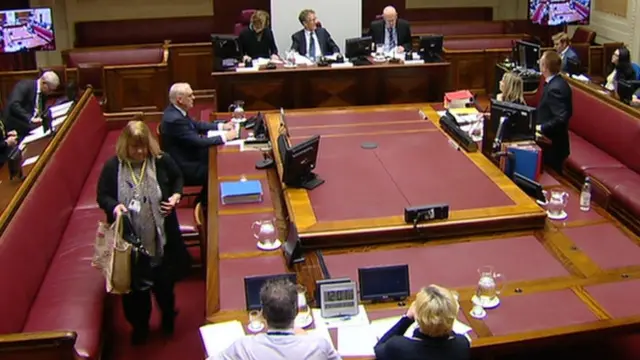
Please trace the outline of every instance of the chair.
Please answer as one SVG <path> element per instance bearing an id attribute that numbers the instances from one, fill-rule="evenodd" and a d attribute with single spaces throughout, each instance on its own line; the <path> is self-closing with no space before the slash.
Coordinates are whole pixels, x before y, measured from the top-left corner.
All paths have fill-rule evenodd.
<path id="1" fill-rule="evenodd" d="M 571 43 L 587 43 L 591 45 L 593 45 L 595 41 L 596 36 L 595 32 L 584 27 L 578 27 L 573 34 L 571 39 Z"/>
<path id="2" fill-rule="evenodd" d="M 105 76 L 103 63 L 81 63 L 77 65 L 77 85 L 79 89 L 84 89 L 88 86 L 92 87 L 96 96 L 101 97 L 100 103 L 104 106 L 107 101 L 105 94 Z"/>
<path id="3" fill-rule="evenodd" d="M 206 270 L 207 248 L 207 237 L 205 217 L 203 209 L 201 203 L 197 203 L 194 209 L 193 215 L 196 226 L 198 230 L 199 238 L 200 256 L 202 265 Z M 187 246 L 193 246 L 195 245 L 187 244 Z"/>
<path id="4" fill-rule="evenodd" d="M 237 23 L 235 25 L 234 29 L 234 33 L 236 36 L 240 34 L 244 28 L 249 26 L 251 19 L 252 15 L 258 10 L 254 9 L 244 9 L 246 10 L 242 10 Z"/>

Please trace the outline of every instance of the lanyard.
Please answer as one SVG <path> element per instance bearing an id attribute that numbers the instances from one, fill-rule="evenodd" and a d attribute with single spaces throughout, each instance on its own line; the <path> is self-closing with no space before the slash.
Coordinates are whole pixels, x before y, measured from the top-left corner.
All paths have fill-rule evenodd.
<path id="1" fill-rule="evenodd" d="M 281 331 L 269 331 L 268 330 L 267 335 L 275 335 L 286 336 L 295 335 L 294 333 Z"/>
<path id="2" fill-rule="evenodd" d="M 147 162 L 147 160 L 146 159 L 143 163 L 140 173 L 140 177 L 137 177 L 132 167 L 130 162 L 128 160 L 127 163 L 128 167 L 131 173 L 131 177 L 137 189 L 143 180 L 145 173 L 146 166 Z"/>

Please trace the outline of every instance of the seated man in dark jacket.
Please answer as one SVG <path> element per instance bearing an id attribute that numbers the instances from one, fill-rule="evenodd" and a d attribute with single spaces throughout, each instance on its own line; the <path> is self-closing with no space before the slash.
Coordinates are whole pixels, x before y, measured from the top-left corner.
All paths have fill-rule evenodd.
<path id="1" fill-rule="evenodd" d="M 410 25 L 408 21 L 399 18 L 395 8 L 391 6 L 387 6 L 383 11 L 383 19 L 373 21 L 370 26 L 369 34 L 376 45 L 379 44 L 384 44 L 384 51 L 401 53 L 412 49 L 412 41 Z"/>
<path id="2" fill-rule="evenodd" d="M 207 199 L 208 155 L 210 146 L 224 144 L 229 140 L 234 139 L 238 136 L 233 124 L 220 121 L 213 122 L 195 121 L 189 117 L 188 110 L 192 108 L 194 103 L 194 95 L 189 83 L 176 83 L 170 89 L 169 96 L 171 104 L 165 109 L 161 123 L 162 149 L 171 156 L 183 173 L 185 186 L 202 186 L 203 188 L 198 201 L 206 205 Z M 208 137 L 206 133 L 211 130 L 224 130 L 224 134 Z"/>
<path id="3" fill-rule="evenodd" d="M 331 55 L 335 53 L 340 53 L 340 49 L 326 29 L 319 27 L 315 12 L 310 9 L 304 9 L 299 15 L 298 21 L 305 27 L 292 35 L 292 42 L 291 49 L 308 58 L 314 60 L 323 56 Z"/>
<path id="4" fill-rule="evenodd" d="M 37 80 L 22 80 L 16 84 L 9 96 L 4 112 L 4 118 L 8 130 L 15 130 L 20 137 L 24 137 L 34 128 L 40 125 L 44 114 L 46 101 L 49 94 L 56 90 L 60 83 L 58 75 L 52 71 L 46 71 Z"/>

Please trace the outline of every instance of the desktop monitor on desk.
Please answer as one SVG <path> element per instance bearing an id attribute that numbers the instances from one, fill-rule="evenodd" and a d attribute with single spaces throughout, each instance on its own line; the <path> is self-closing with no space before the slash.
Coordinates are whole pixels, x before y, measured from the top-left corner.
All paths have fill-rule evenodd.
<path id="1" fill-rule="evenodd" d="M 284 134 L 280 134 L 277 140 L 279 153 L 283 166 L 282 182 L 289 187 L 294 188 L 301 188 L 311 190 L 321 185 L 325 182 L 313 172 L 316 166 L 317 157 L 319 149 L 320 135 L 313 136 L 305 141 L 290 147 L 288 136 Z"/>
<path id="2" fill-rule="evenodd" d="M 429 35 L 425 36 L 421 36 L 419 42 L 419 52 L 425 62 L 437 62 L 441 61 L 442 57 L 443 47 L 443 35 Z"/>
<path id="3" fill-rule="evenodd" d="M 366 37 L 354 38 L 350 38 L 345 40 L 345 56 L 355 65 L 367 65 L 372 63 L 367 59 L 371 54 L 374 51 L 372 47 L 372 37 L 368 36 Z"/>
<path id="4" fill-rule="evenodd" d="M 527 141 L 535 141 L 536 112 L 536 108 L 508 102 L 504 102 L 491 99 L 490 115 L 491 133 L 495 134 L 493 146 L 493 151 L 499 151 L 498 146 L 504 142 Z"/>
<path id="5" fill-rule="evenodd" d="M 634 94 L 640 87 L 640 80 L 619 80 L 617 86 L 617 93 L 620 100 L 625 104 L 630 105 Z"/>
<path id="6" fill-rule="evenodd" d="M 540 71 L 539 65 L 541 46 L 536 44 L 520 40 L 517 40 L 514 45 L 514 60 L 520 68 L 527 70 L 531 70 Z"/>
<path id="7" fill-rule="evenodd" d="M 220 34 L 211 34 L 211 40 L 213 49 L 213 65 L 214 71 L 226 71 L 234 69 L 240 60 L 242 56 L 237 36 Z"/>

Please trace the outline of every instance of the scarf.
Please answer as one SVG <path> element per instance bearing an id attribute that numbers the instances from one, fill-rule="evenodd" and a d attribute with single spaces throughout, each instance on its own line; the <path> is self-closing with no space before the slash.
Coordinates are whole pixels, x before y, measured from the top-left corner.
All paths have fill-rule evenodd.
<path id="1" fill-rule="evenodd" d="M 136 164 L 123 160 L 119 160 L 118 175 L 118 202 L 128 207 L 134 199 L 140 204 L 140 211 L 129 211 L 133 226 L 143 245 L 154 260 L 155 265 L 158 265 L 162 257 L 166 240 L 164 228 L 164 218 L 161 212 L 160 204 L 162 200 L 162 193 L 157 180 L 155 159 L 149 157 L 144 163 Z"/>

